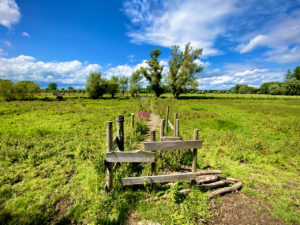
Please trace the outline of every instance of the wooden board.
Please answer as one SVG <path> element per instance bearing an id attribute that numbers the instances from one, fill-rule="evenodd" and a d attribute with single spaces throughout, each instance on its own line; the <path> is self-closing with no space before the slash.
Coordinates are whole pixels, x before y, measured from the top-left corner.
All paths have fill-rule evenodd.
<path id="1" fill-rule="evenodd" d="M 194 149 L 201 148 L 202 146 L 202 141 L 200 140 L 191 140 L 189 141 L 172 141 L 154 142 L 144 142 L 144 150 L 147 151 L 170 150 L 175 150 L 190 149 Z"/>
<path id="2" fill-rule="evenodd" d="M 161 141 L 180 141 L 181 139 L 181 137 L 171 137 L 163 136 L 165 137 L 161 137 L 160 140 Z"/>
<path id="3" fill-rule="evenodd" d="M 122 186 L 123 185 L 139 185 L 137 184 L 143 185 L 145 182 L 150 183 L 164 183 L 181 181 L 194 180 L 196 179 L 196 173 L 185 173 L 183 174 L 175 174 L 167 175 L 153 176 L 135 177 L 130 177 L 121 179 Z"/>
<path id="4" fill-rule="evenodd" d="M 155 162 L 155 153 L 142 151 L 130 152 L 126 152 L 114 151 L 112 152 L 107 152 L 106 155 L 106 159 L 104 159 L 108 162 Z"/>

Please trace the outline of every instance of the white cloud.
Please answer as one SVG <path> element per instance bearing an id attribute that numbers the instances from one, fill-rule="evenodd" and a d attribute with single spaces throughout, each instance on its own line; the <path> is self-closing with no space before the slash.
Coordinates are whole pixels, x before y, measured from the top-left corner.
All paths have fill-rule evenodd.
<path id="1" fill-rule="evenodd" d="M 22 36 L 24 37 L 31 38 L 31 35 L 26 32 L 22 32 Z"/>
<path id="2" fill-rule="evenodd" d="M 6 54 L 8 53 L 4 52 L 4 50 L 0 48 L 0 56 L 8 55 Z"/>
<path id="3" fill-rule="evenodd" d="M 12 44 L 8 41 L 3 41 L 3 43 L 9 47 L 12 47 Z"/>
<path id="4" fill-rule="evenodd" d="M 257 73 L 261 73 L 269 71 L 268 69 L 256 69 L 252 70 L 246 70 L 242 72 L 239 72 L 235 73 L 235 76 L 244 76 L 253 75 Z"/>
<path id="5" fill-rule="evenodd" d="M 225 23 L 225 19 L 238 12 L 235 6 L 235 0 L 230 0 L 226 1 L 220 0 L 201 1 L 179 0 L 171 0 L 165 1 L 161 4 L 158 4 L 158 1 L 142 0 L 134 0 L 130 1 L 126 1 L 124 5 L 124 11 L 130 18 L 133 25 L 139 27 L 131 31 L 128 34 L 134 43 L 148 43 L 168 47 L 175 44 L 180 45 L 182 48 L 187 42 L 191 42 L 194 47 L 203 48 L 204 55 L 213 55 L 218 54 L 221 52 L 214 47 L 214 42 L 219 35 L 226 32 Z"/>
<path id="6" fill-rule="evenodd" d="M 38 82 L 54 82 L 66 84 L 84 84 L 90 72 L 95 71 L 99 71 L 101 67 L 97 64 L 84 64 L 77 60 L 61 62 L 49 62 L 37 61 L 34 57 L 30 56 L 20 55 L 21 56 L 10 58 L 0 57 L 0 78 L 10 79 L 14 81 L 21 80 L 30 80 Z"/>
<path id="7" fill-rule="evenodd" d="M 283 63 L 294 62 L 298 62 L 300 58 L 300 10 L 297 10 L 288 14 L 284 14 L 284 16 L 280 17 L 280 20 L 275 20 L 265 25 L 267 26 L 257 32 L 260 32 L 260 34 L 255 36 L 246 44 L 240 44 L 236 49 L 241 53 L 246 53 L 251 51 L 259 47 L 263 46 L 269 48 L 263 55 L 266 56 L 266 60 L 276 62 Z"/>
<path id="8" fill-rule="evenodd" d="M 132 66 L 131 66 L 127 64 L 123 65 L 119 65 L 115 67 L 110 68 L 103 73 L 109 78 L 111 78 L 113 76 L 127 76 L 127 77 L 131 76 L 133 72 L 134 72 L 142 67 L 147 67 L 146 61 L 145 59 L 142 63 Z"/>
<path id="9" fill-rule="evenodd" d="M 16 0 L 0 0 L 0 24 L 10 29 L 11 29 L 12 25 L 18 22 L 21 16 L 18 6 L 15 1 Z"/>

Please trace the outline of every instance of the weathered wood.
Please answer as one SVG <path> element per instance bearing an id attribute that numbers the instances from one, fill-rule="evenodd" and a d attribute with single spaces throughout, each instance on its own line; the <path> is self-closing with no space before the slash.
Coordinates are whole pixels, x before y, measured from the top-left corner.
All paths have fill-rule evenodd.
<path id="1" fill-rule="evenodd" d="M 169 115 L 169 106 L 167 106 L 166 119 L 166 132 L 168 135 L 168 129 Z"/>
<path id="2" fill-rule="evenodd" d="M 113 140 L 113 150 L 115 150 L 118 146 L 118 137 L 116 136 Z"/>
<path id="3" fill-rule="evenodd" d="M 202 184 L 201 187 L 206 187 L 204 188 L 212 189 L 224 186 L 228 184 L 228 183 L 232 183 L 230 181 L 222 180 L 220 181 L 214 182 L 212 183 Z"/>
<path id="4" fill-rule="evenodd" d="M 156 175 L 156 165 L 154 161 L 152 164 L 151 162 L 151 173 L 152 175 Z M 150 140 L 153 142 L 155 142 L 156 138 L 155 137 L 155 130 L 151 130 L 150 133 Z"/>
<path id="5" fill-rule="evenodd" d="M 197 176 L 195 180 L 197 181 L 195 182 L 199 185 L 200 184 L 211 182 L 217 181 L 219 178 L 217 175 L 206 175 L 204 176 Z"/>
<path id="6" fill-rule="evenodd" d="M 179 119 L 176 119 L 176 127 L 175 125 L 176 128 L 175 137 L 179 137 Z"/>
<path id="7" fill-rule="evenodd" d="M 166 137 L 162 137 L 161 136 L 160 141 L 180 141 L 181 139 L 181 137 L 170 137 L 164 136 Z"/>
<path id="8" fill-rule="evenodd" d="M 193 149 L 193 155 L 192 168 L 192 172 L 196 172 L 197 162 L 197 149 Z M 196 129 L 194 131 L 194 140 L 198 140 L 198 131 L 200 130 Z"/>
<path id="9" fill-rule="evenodd" d="M 145 183 L 164 183 L 181 181 L 190 180 L 195 180 L 196 178 L 196 173 L 186 173 L 184 174 L 177 174 L 167 175 L 153 176 L 135 177 L 130 177 L 121 179 L 122 186 L 123 185 L 141 185 Z"/>
<path id="10" fill-rule="evenodd" d="M 207 175 L 222 174 L 222 171 L 220 170 L 197 170 L 196 174 L 198 175 L 196 176 Z"/>
<path id="11" fill-rule="evenodd" d="M 120 151 L 124 151 L 124 117 L 123 115 L 119 115 L 116 117 L 117 129 L 117 136 L 119 140 L 118 143 L 118 147 Z"/>
<path id="12" fill-rule="evenodd" d="M 155 162 L 155 153 L 143 151 L 129 152 L 117 151 L 113 151 L 115 152 L 110 152 L 106 153 L 106 157 L 105 159 L 106 161 L 111 163 L 114 162 Z"/>
<path id="13" fill-rule="evenodd" d="M 202 146 L 202 142 L 201 140 L 193 141 L 195 140 L 190 140 L 188 141 L 172 141 L 154 142 L 144 142 L 144 150 L 147 151 L 169 150 L 179 150 L 188 149 L 201 148 Z"/>
<path id="14" fill-rule="evenodd" d="M 131 116 L 131 129 L 135 128 L 134 127 L 134 113 L 132 113 Z"/>
<path id="15" fill-rule="evenodd" d="M 113 165 L 111 163 L 107 163 L 106 168 L 107 174 L 107 178 L 106 183 L 104 188 L 106 193 L 107 193 L 112 190 L 113 184 Z M 112 125 L 112 121 L 108 121 L 107 124 L 107 152 L 111 152 L 113 148 L 113 134 Z"/>
<path id="16" fill-rule="evenodd" d="M 171 129 L 174 131 L 174 127 L 171 122 L 172 121 L 168 120 L 168 123 Z"/>
<path id="17" fill-rule="evenodd" d="M 242 183 L 238 182 L 240 183 L 238 183 L 235 185 L 231 187 L 228 187 L 222 188 L 218 190 L 211 192 L 208 196 L 208 198 L 212 198 L 217 195 L 219 195 L 230 192 L 235 191 L 241 188 L 242 187 Z"/>
<path id="18" fill-rule="evenodd" d="M 164 135 L 165 119 L 161 119 L 161 123 L 160 132 L 160 137 L 163 137 Z"/>

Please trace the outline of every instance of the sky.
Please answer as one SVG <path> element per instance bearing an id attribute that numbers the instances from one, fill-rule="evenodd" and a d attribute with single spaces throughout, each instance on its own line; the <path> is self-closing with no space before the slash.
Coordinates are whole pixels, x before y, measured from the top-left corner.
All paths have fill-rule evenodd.
<path id="1" fill-rule="evenodd" d="M 114 75 L 121 76 L 130 76 L 135 70 L 146 65 L 145 60 L 149 59 L 150 50 L 160 48 L 162 52 L 159 58 L 160 62 L 165 66 L 164 73 L 168 73 L 168 62 L 171 56 L 171 45 L 179 45 L 182 50 L 189 41 L 194 48 L 203 48 L 203 53 L 197 63 L 204 65 L 204 70 L 196 76 L 199 82 L 199 89 L 229 89 L 238 83 L 259 87 L 263 82 L 274 81 L 283 81 L 286 71 L 300 65 L 300 0 L 193 0 L 125 0 L 121 1 L 113 0 L 63 0 L 0 0 L 0 79 L 9 79 L 15 82 L 22 80 L 29 80 L 39 83 L 44 89 L 51 82 L 57 83 L 59 88 L 66 88 L 70 86 L 77 88 L 84 88 L 86 80 L 90 72 L 101 71 L 102 75 L 108 78 Z"/>

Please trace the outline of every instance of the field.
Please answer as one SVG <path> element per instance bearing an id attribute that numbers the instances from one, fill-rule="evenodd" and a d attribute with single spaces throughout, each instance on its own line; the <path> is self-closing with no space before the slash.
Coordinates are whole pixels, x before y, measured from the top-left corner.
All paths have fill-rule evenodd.
<path id="1" fill-rule="evenodd" d="M 48 100 L 0 102 L 0 224 L 116 224 L 125 223 L 128 215 L 137 214 L 140 220 L 159 222 L 163 224 L 206 223 L 213 220 L 211 205 L 206 198 L 207 192 L 196 188 L 185 198 L 178 195 L 178 189 L 189 186 L 189 183 L 181 183 L 170 188 L 164 185 L 124 188 L 118 185 L 110 195 L 105 195 L 103 188 L 105 181 L 105 172 L 103 162 L 106 149 L 106 121 L 115 121 L 115 116 L 121 114 L 125 116 L 125 150 L 135 149 L 144 136 L 146 129 L 145 122 L 139 122 L 134 130 L 130 130 L 130 114 L 153 109 L 153 113 L 165 117 L 166 105 L 170 106 L 171 116 L 173 122 L 173 113 L 177 111 L 180 122 L 180 129 L 183 139 L 193 139 L 193 129 L 199 129 L 199 135 L 204 141 L 203 147 L 198 154 L 199 169 L 222 169 L 225 175 L 241 179 L 244 185 L 240 194 L 255 199 L 271 217 L 278 218 L 288 224 L 300 224 L 300 164 L 300 98 L 292 97 L 259 98 L 224 95 L 207 95 L 201 99 L 192 99 L 196 96 L 185 96 L 185 99 L 175 100 L 168 98 L 157 99 L 153 98 L 141 99 L 92 100 L 72 98 L 60 102 Z M 181 163 L 187 164 L 191 162 L 188 152 L 175 157 L 174 153 L 163 154 L 158 163 L 158 169 L 161 173 L 163 169 L 177 170 Z M 118 178 L 135 174 L 141 175 L 150 174 L 150 165 L 124 165 L 118 169 L 115 180 L 116 185 Z M 144 201 L 170 191 L 171 199 L 155 201 Z M 222 204 L 222 198 L 217 197 L 216 204 Z"/>

